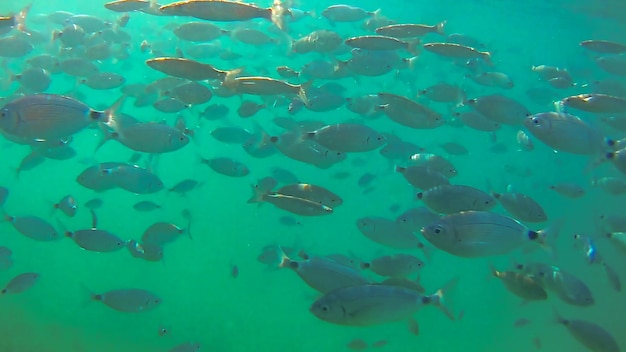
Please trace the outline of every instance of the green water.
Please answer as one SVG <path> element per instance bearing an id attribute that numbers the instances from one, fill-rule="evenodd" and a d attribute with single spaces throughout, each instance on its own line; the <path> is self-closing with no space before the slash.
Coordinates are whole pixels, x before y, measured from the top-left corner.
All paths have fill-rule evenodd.
<path id="1" fill-rule="evenodd" d="M 29 148 L 3 140 L 0 183 L 11 191 L 5 210 L 12 215 L 37 215 L 71 229 L 88 228 L 92 219 L 83 206 L 73 220 L 51 211 L 52 203 L 71 193 L 81 205 L 95 196 L 104 200 L 103 208 L 98 210 L 99 225 L 127 240 L 139 238 L 146 227 L 158 220 L 184 224 L 181 209 L 191 210 L 193 239 L 182 238 L 167 246 L 163 262 L 148 262 L 131 257 L 125 249 L 111 254 L 82 251 L 71 239 L 39 243 L 17 233 L 9 223 L 0 223 L 0 244 L 13 250 L 14 267 L 0 273 L 0 286 L 20 272 L 38 272 L 41 276 L 37 284 L 23 294 L 0 297 L 0 351 L 165 351 L 186 340 L 201 343 L 201 351 L 344 351 L 352 339 L 389 342 L 380 351 L 534 351 L 533 339 L 540 338 L 542 351 L 586 351 L 562 326 L 553 323 L 552 306 L 567 317 L 591 320 L 613 333 L 621 347 L 626 349 L 624 295 L 610 290 L 600 266 L 589 266 L 573 247 L 572 234 L 594 231 L 593 217 L 599 213 L 623 213 L 625 196 L 612 196 L 590 186 L 592 176 L 620 175 L 608 164 L 586 171 L 593 158 L 553 152 L 536 139 L 533 152 L 517 152 L 514 127 L 502 128 L 496 135 L 509 149 L 503 153 L 492 153 L 489 134 L 447 125 L 434 130 L 410 130 L 383 117 L 367 123 L 380 132 L 388 132 L 450 158 L 460 173 L 454 182 L 487 190 L 487 179 L 501 191 L 508 184 L 540 201 L 551 220 L 566 219 L 557 244 L 559 256 L 555 260 L 540 250 L 490 258 L 458 258 L 437 249 L 422 271 L 421 282 L 430 293 L 455 276 L 462 278 L 449 298 L 459 319 L 452 321 L 430 306 L 415 314 L 420 326 L 420 336 L 411 335 L 404 321 L 372 327 L 344 327 L 321 321 L 307 310 L 319 295 L 290 270 L 270 270 L 256 259 L 265 245 L 295 245 L 313 254 L 344 253 L 364 260 L 396 252 L 369 241 L 356 229 L 355 219 L 366 216 L 396 217 L 400 212 L 417 205 L 412 188 L 377 151 L 348 155 L 347 160 L 324 171 L 277 154 L 265 159 L 252 158 L 239 146 L 220 143 L 208 134 L 215 126 L 253 126 L 251 119 L 244 120 L 235 115 L 241 99 L 213 97 L 211 103 L 226 103 L 232 110 L 226 119 L 211 122 L 196 117 L 205 105 L 183 111 L 190 125 L 199 124 L 194 141 L 181 150 L 160 156 L 155 170 L 167 188 L 188 177 L 205 183 L 184 197 L 165 192 L 139 196 L 117 189 L 98 194 L 75 183 L 79 172 L 97 162 L 126 161 L 134 152 L 114 141 L 94 152 L 100 136 L 96 129 L 81 131 L 73 140 L 79 156 L 67 161 L 48 161 L 15 177 L 15 170 Z M 411 74 L 419 89 L 444 81 L 461 84 L 469 97 L 501 92 L 520 101 L 534 113 L 553 110 L 552 104 L 540 104 L 525 95 L 528 88 L 544 86 L 530 70 L 531 65 L 553 65 L 567 68 L 580 86 L 559 92 L 559 98 L 590 91 L 581 85 L 610 77 L 594 65 L 594 56 L 577 45 L 583 39 L 623 40 L 624 7 L 616 1 L 410 1 L 388 0 L 351 2 L 370 11 L 381 7 L 383 15 L 401 22 L 434 24 L 447 19 L 446 33 L 465 33 L 485 43 L 498 69 L 512 77 L 516 87 L 508 91 L 480 86 L 463 79 L 464 70 L 432 54 L 423 53 Z M 536 260 L 554 263 L 581 277 L 593 291 L 596 304 L 587 308 L 569 306 L 556 299 L 524 305 L 489 274 L 488 263 L 504 269 L 513 262 Z M 268 204 L 247 204 L 251 185 L 278 166 L 292 171 L 304 182 L 321 185 L 339 194 L 345 203 L 330 216 L 299 218 L 301 225 L 289 228 L 277 220 L 287 213 Z M 152 55 L 138 51 L 143 39 L 171 54 L 186 47 L 165 26 L 172 23 L 181 24 L 192 19 L 132 13 L 125 31 L 132 35 L 129 59 L 97 63 L 101 71 L 123 73 L 128 84 L 151 82 L 165 76 L 143 64 Z M 244 55 L 236 61 L 202 60 L 224 69 L 243 67 L 252 75 L 273 75 L 276 66 L 285 65 L 296 68 L 321 56 L 288 54 L 288 43 L 258 49 L 220 37 L 223 47 Z M 95 292 L 134 287 L 147 289 L 158 294 L 164 302 L 157 309 L 136 314 L 120 313 L 90 299 L 85 287 Z M 35 1 L 26 24 L 48 38 L 58 26 L 47 22 L 44 15 L 59 10 L 88 14 L 114 22 L 118 15 L 103 8 L 104 1 Z M 75 91 L 75 79 L 58 73 L 47 93 L 73 93 L 93 108 L 106 108 L 121 95 L 116 89 L 104 93 L 81 86 Z M 340 80 L 348 97 L 387 91 L 408 96 L 412 93 L 390 73 L 380 77 Z M 357 23 L 330 25 L 324 18 L 307 18 L 293 24 L 288 34 L 295 38 L 321 28 L 335 31 L 344 38 L 365 33 Z M 228 178 L 199 163 L 198 157 L 228 156 L 245 163 L 252 172 L 244 178 Z M 344 107 L 323 114 L 302 110 L 295 118 L 340 122 L 360 118 Z M 122 110 L 145 121 L 174 121 L 176 114 L 164 114 L 151 107 L 135 108 L 128 102 Z M 572 181 L 585 186 L 587 194 L 579 199 L 568 199 L 548 190 L 549 184 Z M 41 53 L 58 54 L 58 47 L 44 40 L 27 57 L 6 60 L 11 71 L 20 73 L 27 58 Z M 287 116 L 286 105 L 260 111 L 253 118 L 274 134 L 282 131 L 270 122 L 275 116 Z M 623 279 L 626 259 L 605 240 L 597 245 Z M 461 143 L 471 152 L 466 156 L 448 156 L 437 145 L 450 141 Z M 366 172 L 377 173 L 374 192 L 364 194 L 356 181 Z M 139 200 L 152 200 L 164 207 L 152 213 L 136 213 L 131 205 Z M 301 1 L 297 8 L 321 12 L 331 1 Z M 21 10 L 27 1 L 0 2 L 0 14 Z M 505 171 L 505 164 L 532 170 L 532 175 L 525 178 Z M 20 87 L 16 82 L 1 91 L 1 97 L 10 98 Z M 277 33 L 268 21 L 250 21 L 271 34 Z M 450 117 L 445 104 L 430 103 L 430 107 Z M 512 324 L 521 317 L 533 322 L 519 329 Z M 332 177 L 339 172 L 350 172 L 346 180 Z M 226 29 L 246 24 L 216 23 Z M 605 129 L 614 139 L 623 137 L 615 130 Z M 230 274 L 234 264 L 240 270 L 236 279 Z M 158 332 L 162 325 L 170 331 L 163 337 Z M 580 114 L 596 123 L 594 115 Z M 438 40 L 432 33 L 424 41 Z M 401 211 L 389 210 L 395 204 Z M 258 6 L 271 5 L 264 0 Z"/>

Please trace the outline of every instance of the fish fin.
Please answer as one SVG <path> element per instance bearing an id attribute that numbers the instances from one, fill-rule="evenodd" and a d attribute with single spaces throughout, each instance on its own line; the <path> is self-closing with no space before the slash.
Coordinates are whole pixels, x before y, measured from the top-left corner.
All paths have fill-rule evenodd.
<path id="1" fill-rule="evenodd" d="M 450 308 L 450 304 L 449 300 L 446 304 L 445 295 L 448 294 L 455 287 L 459 280 L 458 276 L 449 281 L 439 289 L 433 294 L 429 296 L 433 301 L 433 305 L 434 305 L 443 312 L 446 316 L 452 320 L 456 320 Z"/>
<path id="2" fill-rule="evenodd" d="M 548 251 L 555 260 L 558 256 L 555 245 L 558 238 L 560 232 L 565 223 L 566 219 L 565 218 L 561 218 L 556 220 L 548 227 L 537 232 L 538 237 L 537 237 L 536 241 L 540 244 L 542 248 Z"/>
<path id="3" fill-rule="evenodd" d="M 251 186 L 253 192 L 253 196 L 246 202 L 249 203 L 260 203 L 264 201 L 264 197 L 267 193 L 267 192 L 258 188 L 257 185 L 251 185 Z"/>
<path id="4" fill-rule="evenodd" d="M 101 295 L 97 294 L 93 291 L 85 284 L 81 282 L 80 285 L 81 289 L 84 293 L 84 297 L 88 297 L 88 299 L 83 300 L 82 304 L 81 302 L 81 307 L 86 307 L 94 301 L 98 301 L 101 300 Z"/>
<path id="5" fill-rule="evenodd" d="M 26 24 L 26 19 L 30 10 L 32 6 L 32 2 L 23 8 L 22 9 L 16 16 L 15 18 L 17 23 L 17 29 L 30 36 L 31 34 L 29 30 L 27 29 Z"/>
<path id="6" fill-rule="evenodd" d="M 127 97 L 127 96 L 128 95 L 124 94 L 114 102 L 110 107 L 105 110 L 102 117 L 101 116 L 102 121 L 100 122 L 108 122 L 121 108 Z"/>
<path id="7" fill-rule="evenodd" d="M 429 247 L 422 243 L 423 242 L 418 241 L 418 247 L 423 253 L 427 262 L 431 262 L 433 249 Z"/>
<path id="8" fill-rule="evenodd" d="M 418 38 L 417 38 L 407 41 L 406 40 L 407 46 L 407 51 L 413 55 L 417 55 L 416 56 L 420 54 L 420 48 L 421 40 Z"/>
<path id="9" fill-rule="evenodd" d="M 553 321 L 558 324 L 566 325 L 568 322 L 568 320 L 562 317 L 562 316 L 559 312 L 556 307 L 553 306 L 552 309 L 553 317 Z"/>
<path id="10" fill-rule="evenodd" d="M 101 132 L 101 138 L 97 145 L 96 146 L 95 151 L 97 151 L 105 144 L 110 140 L 117 139 L 119 138 L 119 133 L 114 130 L 111 129 L 111 125 L 107 123 L 98 123 L 98 126 Z M 113 115 L 109 121 L 109 122 L 114 121 L 115 121 Z"/>
<path id="11" fill-rule="evenodd" d="M 281 246 L 278 246 L 278 250 L 277 253 L 279 257 L 279 262 L 278 267 L 281 268 L 285 268 L 290 267 L 290 263 L 296 263 L 292 260 L 291 260 L 283 250 Z"/>
<path id="12" fill-rule="evenodd" d="M 304 105 L 308 107 L 310 106 L 310 102 L 307 96 L 307 92 L 313 85 L 314 80 L 310 80 L 306 82 L 301 84 L 300 87 L 298 94 Z"/>
<path id="13" fill-rule="evenodd" d="M 621 292 L 621 282 L 619 276 L 615 270 L 604 261 L 601 262 L 605 269 L 605 273 L 609 282 L 609 283 L 614 290 L 618 292 Z"/>
<path id="14" fill-rule="evenodd" d="M 185 230 L 189 238 L 193 240 L 193 238 L 191 232 L 191 227 L 192 219 L 191 212 L 187 209 L 182 209 L 184 210 L 180 213 L 188 220 L 187 228 Z"/>
<path id="15" fill-rule="evenodd" d="M 447 20 L 443 20 L 435 26 L 436 32 L 436 33 L 441 35 L 445 35 L 445 31 L 444 30 L 447 23 Z"/>

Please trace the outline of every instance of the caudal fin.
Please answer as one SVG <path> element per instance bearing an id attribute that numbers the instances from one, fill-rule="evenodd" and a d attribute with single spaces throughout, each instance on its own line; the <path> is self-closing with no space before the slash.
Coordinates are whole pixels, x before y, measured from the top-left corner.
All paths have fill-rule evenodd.
<path id="1" fill-rule="evenodd" d="M 450 292 L 456 285 L 458 283 L 459 277 L 455 277 L 449 281 L 443 286 L 434 293 L 428 297 L 431 299 L 431 303 L 443 312 L 446 316 L 452 320 L 456 320 L 450 308 L 450 302 L 445 299 Z"/>

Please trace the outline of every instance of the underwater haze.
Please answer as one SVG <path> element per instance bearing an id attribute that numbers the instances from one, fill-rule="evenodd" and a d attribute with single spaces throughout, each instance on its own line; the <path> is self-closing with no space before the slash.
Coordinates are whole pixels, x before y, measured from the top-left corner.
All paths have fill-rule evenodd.
<path id="1" fill-rule="evenodd" d="M 0 134 L 0 204 L 3 212 L 0 233 L 0 352 L 299 351 L 617 351 L 626 349 L 626 298 L 620 284 L 626 277 L 626 99 L 626 5 L 619 1 L 402 0 L 258 2 L 206 10 L 202 1 L 154 4 L 146 1 L 6 0 L 0 2 Z M 408 34 L 396 24 L 416 24 Z"/>

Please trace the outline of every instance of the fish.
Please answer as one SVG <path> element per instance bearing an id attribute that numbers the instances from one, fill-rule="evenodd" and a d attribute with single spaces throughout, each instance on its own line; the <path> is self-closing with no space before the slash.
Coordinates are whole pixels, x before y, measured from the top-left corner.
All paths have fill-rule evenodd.
<path id="1" fill-rule="evenodd" d="M 520 221 L 529 222 L 543 222 L 549 220 L 543 208 L 536 200 L 525 194 L 515 192 L 511 191 L 511 187 L 507 187 L 507 192 L 501 193 L 492 193 L 493 197 L 497 199 L 507 212 Z"/>
<path id="2" fill-rule="evenodd" d="M 29 289 L 39 280 L 40 274 L 31 272 L 29 273 L 23 273 L 16 276 L 12 278 L 0 292 L 1 295 L 8 294 L 15 294 L 23 292 Z"/>
<path id="3" fill-rule="evenodd" d="M 105 3 L 104 6 L 107 9 L 116 12 L 120 12 L 124 13 L 128 12 L 139 11 L 148 7 L 151 5 L 151 2 L 147 0 L 118 0 Z"/>
<path id="4" fill-rule="evenodd" d="M 37 241 L 44 241 L 44 242 L 56 240 L 60 238 L 59 234 L 53 226 L 45 220 L 39 217 L 30 215 L 22 216 L 10 216 L 4 213 L 4 220 L 10 222 L 14 229 L 23 235 Z"/>
<path id="5" fill-rule="evenodd" d="M 232 1 L 217 0 L 211 1 L 189 0 L 185 1 L 180 1 L 159 7 L 160 12 L 167 15 L 182 16 L 191 16 L 203 20 L 224 22 L 243 21 L 260 18 L 276 21 L 273 7 L 265 8 L 260 8 L 255 5 Z"/>
<path id="6" fill-rule="evenodd" d="M 530 229 L 515 219 L 499 214 L 486 211 L 463 211 L 441 217 L 438 221 L 422 228 L 421 233 L 434 246 L 451 254 L 462 257 L 478 257 L 500 255 L 508 253 L 520 247 L 526 243 L 533 242 L 546 246 L 546 241 L 552 239 L 558 231 L 558 226 L 536 231 Z"/>
<path id="7" fill-rule="evenodd" d="M 121 164 L 103 170 L 100 172 L 110 175 L 111 181 L 115 186 L 130 192 L 138 194 L 149 194 L 161 191 L 164 187 L 162 181 L 154 174 L 149 170 L 133 165 Z"/>
<path id="8" fill-rule="evenodd" d="M 368 50 L 396 50 L 403 49 L 414 55 L 418 54 L 418 46 L 421 42 L 418 40 L 413 40 L 405 41 L 392 37 L 381 35 L 367 35 L 365 36 L 352 37 L 345 40 L 344 43 L 350 47 Z"/>
<path id="9" fill-rule="evenodd" d="M 321 15 L 327 19 L 332 22 L 354 22 L 363 20 L 369 17 L 377 16 L 379 11 L 367 11 L 361 8 L 347 5 L 331 5 L 322 11 Z"/>
<path id="10" fill-rule="evenodd" d="M 583 94 L 567 97 L 560 101 L 560 105 L 564 108 L 571 108 L 588 112 L 597 113 L 622 113 L 626 112 L 626 98 L 619 97 L 603 94 L 593 94 Z"/>
<path id="11" fill-rule="evenodd" d="M 0 109 L 0 129 L 5 133 L 22 139 L 35 140 L 60 140 L 70 136 L 82 130 L 96 122 L 106 121 L 119 107 L 123 101 L 123 98 L 119 100 L 108 109 L 104 111 L 93 110 L 85 104 L 73 98 L 52 94 L 36 94 L 24 96 L 6 104 Z"/>
<path id="12" fill-rule="evenodd" d="M 66 216 L 70 217 L 74 217 L 76 214 L 78 208 L 77 203 L 73 196 L 69 195 L 65 195 L 59 202 L 54 204 L 53 207 L 54 209 L 58 209 L 62 211 Z"/>
<path id="13" fill-rule="evenodd" d="M 535 279 L 532 274 L 526 274 L 515 271 L 499 271 L 492 266 L 490 266 L 491 274 L 502 282 L 507 289 L 507 290 L 526 301 L 546 300 L 548 298 L 548 294 L 538 280 Z"/>
<path id="14" fill-rule="evenodd" d="M 29 4 L 21 9 L 19 13 L 6 16 L 0 16 L 0 33 L 4 34 L 8 32 L 14 28 L 18 30 L 27 33 L 29 32 L 26 28 L 25 22 L 29 12 L 33 4 Z"/>
<path id="15" fill-rule="evenodd" d="M 363 350 L 367 349 L 368 345 L 364 340 L 360 339 L 352 339 L 346 346 L 346 347 L 352 350 L 358 351 L 359 350 Z"/>
<path id="16" fill-rule="evenodd" d="M 458 172 L 452 163 L 447 159 L 435 154 L 429 153 L 418 153 L 410 156 L 409 161 L 410 165 L 420 165 L 428 167 L 432 170 L 440 173 L 446 177 L 449 178 L 457 176 Z"/>
<path id="17" fill-rule="evenodd" d="M 395 167 L 395 172 L 399 173 L 413 186 L 420 189 L 430 189 L 442 185 L 449 185 L 449 179 L 442 173 L 423 165 L 410 165 L 406 167 L 398 166 Z"/>
<path id="18" fill-rule="evenodd" d="M 218 158 L 206 159 L 202 158 L 200 163 L 207 165 L 214 171 L 220 174 L 231 177 L 243 177 L 248 175 L 250 171 L 246 165 L 230 158 L 224 157 L 216 157 Z"/>
<path id="19" fill-rule="evenodd" d="M 400 223 L 386 218 L 374 216 L 370 216 L 357 219 L 356 224 L 359 231 L 367 238 L 375 242 L 391 248 L 400 249 L 420 249 L 424 252 L 426 257 L 429 257 L 429 253 L 424 244 L 420 242 L 411 229 Z"/>
<path id="20" fill-rule="evenodd" d="M 499 130 L 501 126 L 501 124 L 486 117 L 479 112 L 475 111 L 468 111 L 464 112 L 457 112 L 453 114 L 468 127 L 480 131 L 491 132 Z"/>
<path id="21" fill-rule="evenodd" d="M 210 132 L 211 136 L 217 140 L 224 143 L 235 144 L 243 144 L 251 138 L 253 134 L 244 128 L 240 127 L 217 127 Z"/>
<path id="22" fill-rule="evenodd" d="M 583 187 L 575 183 L 569 182 L 562 182 L 550 185 L 548 188 L 555 191 L 561 195 L 570 198 L 579 198 L 585 195 L 586 191 Z"/>
<path id="23" fill-rule="evenodd" d="M 440 82 L 427 88 L 420 90 L 419 93 L 420 96 L 424 96 L 429 99 L 436 102 L 449 103 L 457 103 L 463 100 L 465 96 L 465 92 L 461 88 L 456 85 L 450 84 L 444 82 Z"/>
<path id="24" fill-rule="evenodd" d="M 8 198 L 9 194 L 9 189 L 5 187 L 1 186 L 0 187 L 0 208 L 4 206 Z"/>
<path id="25" fill-rule="evenodd" d="M 260 190 L 253 186 L 252 185 L 253 197 L 249 199 L 247 203 L 257 203 L 266 202 L 272 204 L 277 207 L 295 214 L 305 216 L 320 216 L 332 214 L 334 210 L 328 206 L 312 200 L 295 196 L 281 194 L 277 192 L 271 192 L 267 190 Z"/>
<path id="26" fill-rule="evenodd" d="M 117 311 L 130 313 L 143 312 L 157 308 L 162 302 L 161 298 L 149 291 L 142 289 L 131 288 L 127 289 L 114 289 L 100 294 L 90 293 L 91 299 L 100 302 Z"/>
<path id="27" fill-rule="evenodd" d="M 161 206 L 151 201 L 139 201 L 133 205 L 133 209 L 140 212 L 149 212 L 161 208 Z"/>
<path id="28" fill-rule="evenodd" d="M 323 187 L 315 185 L 303 183 L 296 183 L 294 184 L 289 184 L 281 187 L 275 192 L 283 195 L 299 197 L 311 201 L 334 208 L 343 204 L 343 199 L 339 196 L 331 191 Z"/>
<path id="29" fill-rule="evenodd" d="M 230 33 L 211 23 L 203 22 L 187 22 L 176 27 L 172 31 L 179 39 L 192 42 L 207 42 L 218 38 L 221 36 Z"/>
<path id="30" fill-rule="evenodd" d="M 491 195 L 483 191 L 470 186 L 458 185 L 450 185 L 443 184 L 427 189 L 422 192 L 417 193 L 416 197 L 424 202 L 424 204 L 437 213 L 452 214 L 464 211 L 476 210 L 477 211 L 485 211 L 489 210 L 495 206 L 497 202 Z"/>
<path id="31" fill-rule="evenodd" d="M 83 230 L 69 231 L 65 231 L 65 235 L 73 240 L 80 247 L 88 251 L 101 252 L 101 253 L 118 251 L 126 246 L 126 241 L 125 241 L 116 235 L 106 230 L 98 229 L 94 228 Z"/>
<path id="32" fill-rule="evenodd" d="M 182 78 L 192 81 L 212 80 L 223 81 L 231 75 L 235 75 L 239 73 L 241 69 L 229 70 L 231 71 L 218 69 L 211 65 L 202 63 L 194 60 L 182 58 L 170 57 L 159 57 L 157 58 L 146 60 L 146 65 L 151 68 L 166 74 L 170 76 Z"/>
<path id="33" fill-rule="evenodd" d="M 531 114 L 525 106 L 513 99 L 500 94 L 491 94 L 467 100 L 466 105 L 470 106 L 483 115 L 493 121 L 501 124 L 514 125 L 522 125 L 524 122 Z"/>
<path id="34" fill-rule="evenodd" d="M 454 58 L 461 59 L 470 59 L 479 58 L 485 61 L 488 65 L 492 65 L 491 58 L 491 53 L 484 51 L 480 51 L 474 48 L 459 44 L 453 43 L 428 43 L 423 45 L 423 48 L 428 51 L 436 54 L 441 56 Z"/>
<path id="35" fill-rule="evenodd" d="M 618 170 L 624 174 L 626 174 L 626 148 L 624 148 L 613 152 L 609 152 L 605 154 L 606 159 L 610 161 L 615 167 Z"/>
<path id="36" fill-rule="evenodd" d="M 504 89 L 511 89 L 514 87 L 514 83 L 510 77 L 504 73 L 492 71 L 488 71 L 473 75 L 466 75 L 466 77 L 470 79 L 474 82 L 481 85 L 485 86 L 496 87 Z"/>
<path id="37" fill-rule="evenodd" d="M 433 110 L 426 106 L 402 96 L 397 95 L 390 93 L 381 92 L 377 94 L 381 102 L 376 108 L 381 111 L 393 121 L 410 128 L 419 129 L 433 129 L 442 126 L 445 122 L 441 114 Z"/>
<path id="38" fill-rule="evenodd" d="M 108 90 L 118 88 L 124 84 L 126 80 L 123 76 L 116 73 L 106 72 L 100 72 L 89 76 L 84 79 L 79 81 L 80 83 L 85 85 L 90 88 L 96 90 Z"/>
<path id="39" fill-rule="evenodd" d="M 444 29 L 447 21 L 443 21 L 434 25 L 414 24 L 391 24 L 386 26 L 382 26 L 375 29 L 375 32 L 380 35 L 388 36 L 398 38 L 407 38 L 420 37 L 430 33 L 434 33 L 440 35 L 445 35 Z"/>
<path id="40" fill-rule="evenodd" d="M 195 342 L 185 342 L 180 344 L 179 344 L 169 349 L 168 352 L 194 352 L 199 351 L 201 346 L 199 343 Z"/>
<path id="41" fill-rule="evenodd" d="M 424 262 L 418 258 L 414 256 L 406 254 L 397 254 L 393 255 L 388 255 L 376 258 L 371 261 L 361 263 L 361 269 L 368 269 L 379 275 L 394 278 L 403 278 L 418 272 L 424 267 Z"/>
<path id="42" fill-rule="evenodd" d="M 610 333 L 601 326 L 586 320 L 570 319 L 563 318 L 556 310 L 554 310 L 555 322 L 566 327 L 570 334 L 580 343 L 590 350 L 601 352 L 619 352 L 620 350 L 618 343 Z"/>
<path id="43" fill-rule="evenodd" d="M 318 143 L 329 149 L 341 152 L 364 152 L 374 150 L 382 146 L 386 140 L 383 135 L 368 127 L 361 124 L 342 123 L 338 124 L 327 125 L 319 129 L 306 133 L 306 136 L 313 139 Z"/>
<path id="44" fill-rule="evenodd" d="M 315 256 L 305 260 L 297 261 L 292 260 L 283 253 L 281 261 L 279 265 L 280 268 L 289 268 L 295 271 L 302 280 L 310 287 L 322 293 L 330 292 L 340 288 L 366 284 L 370 281 L 362 275 L 361 272 L 351 267 L 327 258 Z"/>
<path id="45" fill-rule="evenodd" d="M 194 189 L 201 184 L 197 181 L 192 179 L 186 179 L 179 182 L 173 186 L 169 189 L 168 188 L 168 192 L 173 192 L 183 196 Z"/>
<path id="46" fill-rule="evenodd" d="M 581 279 L 557 266 L 540 263 L 529 263 L 527 264 L 517 264 L 516 269 L 521 270 L 522 273 L 533 275 L 533 278 L 539 282 L 545 289 L 551 291 L 562 301 L 571 305 L 583 307 L 593 305 L 595 300 L 590 289 Z"/>
<path id="47" fill-rule="evenodd" d="M 330 323 L 349 326 L 372 326 L 407 319 L 424 306 L 433 305 L 445 313 L 449 318 L 453 319 L 449 311 L 444 305 L 444 295 L 449 289 L 449 284 L 430 295 L 423 295 L 416 291 L 402 287 L 388 285 L 367 284 L 342 288 L 327 293 L 312 304 L 310 310 L 317 318 Z"/>
<path id="48" fill-rule="evenodd" d="M 191 233 L 189 232 L 189 228 L 185 229 L 181 228 L 174 224 L 166 222 L 160 222 L 156 222 L 149 226 L 144 232 L 141 238 L 142 245 L 143 244 L 161 246 L 174 241 L 181 236 L 185 234 L 192 240 Z"/>
<path id="49" fill-rule="evenodd" d="M 626 45 L 619 43 L 611 41 L 605 40 L 586 40 L 579 43 L 582 47 L 588 50 L 595 52 L 607 54 L 620 54 L 626 52 Z"/>

